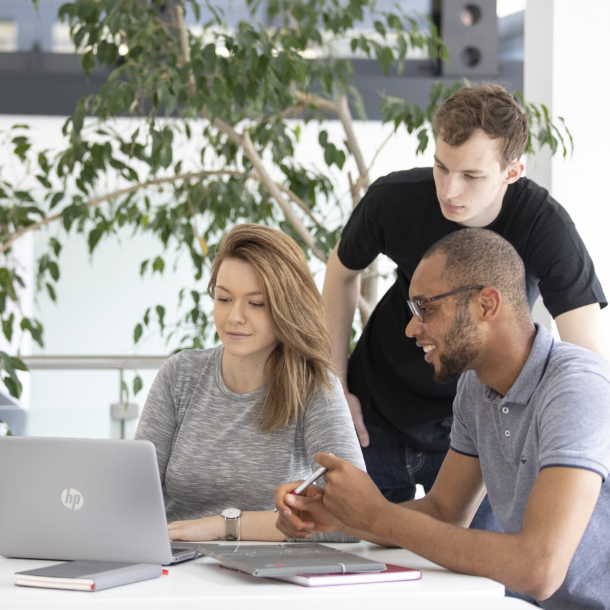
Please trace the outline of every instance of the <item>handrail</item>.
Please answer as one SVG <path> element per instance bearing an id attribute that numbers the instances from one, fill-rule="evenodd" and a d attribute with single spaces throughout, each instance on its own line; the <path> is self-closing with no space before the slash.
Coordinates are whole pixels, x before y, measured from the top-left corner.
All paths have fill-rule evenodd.
<path id="1" fill-rule="evenodd" d="M 91 356 L 36 355 L 20 357 L 29 370 L 119 370 L 119 402 L 111 405 L 111 420 L 118 420 L 119 428 L 118 438 L 125 439 L 125 420 L 137 417 L 138 411 L 136 404 L 129 403 L 124 398 L 126 387 L 124 381 L 124 371 L 131 369 L 139 370 L 146 369 L 160 369 L 169 356 Z"/>
<path id="2" fill-rule="evenodd" d="M 170 356 L 65 356 L 43 355 L 20 357 L 30 370 L 46 370 L 54 369 L 59 370 L 110 369 L 116 370 L 127 369 L 159 369 Z"/>

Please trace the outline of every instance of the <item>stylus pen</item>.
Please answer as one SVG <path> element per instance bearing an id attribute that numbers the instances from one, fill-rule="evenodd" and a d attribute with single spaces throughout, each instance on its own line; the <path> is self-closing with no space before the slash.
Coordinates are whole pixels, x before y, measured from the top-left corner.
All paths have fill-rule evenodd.
<path id="1" fill-rule="evenodd" d="M 294 495 L 299 495 L 308 487 L 313 483 L 324 475 L 329 469 L 325 467 L 321 467 L 299 486 L 291 492 Z M 274 512 L 278 512 L 278 508 L 274 508 Z"/>

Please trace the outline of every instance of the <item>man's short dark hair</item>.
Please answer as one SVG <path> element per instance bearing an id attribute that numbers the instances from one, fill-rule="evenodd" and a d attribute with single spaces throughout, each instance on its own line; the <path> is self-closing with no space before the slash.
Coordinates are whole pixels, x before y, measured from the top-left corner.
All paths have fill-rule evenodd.
<path id="1" fill-rule="evenodd" d="M 502 170 L 506 169 L 513 161 L 517 160 L 523 155 L 528 139 L 528 126 L 527 119 L 522 109 L 508 92 L 499 85 L 486 84 L 482 86 L 465 87 L 455 93 L 439 107 L 433 119 L 433 128 L 438 137 L 451 146 L 459 146 L 468 141 L 476 129 L 481 129 L 490 139 L 499 139 L 499 159 Z"/>
<path id="2" fill-rule="evenodd" d="M 428 258 L 436 253 L 445 254 L 446 260 L 442 278 L 453 289 L 471 285 L 478 285 L 496 288 L 501 294 L 504 301 L 521 321 L 531 323 L 531 314 L 529 308 L 526 289 L 525 270 L 521 257 L 509 242 L 493 231 L 477 228 L 469 228 L 456 231 L 439 240 L 427 251 L 423 258 Z M 473 295 L 464 292 L 461 297 L 466 303 Z"/>

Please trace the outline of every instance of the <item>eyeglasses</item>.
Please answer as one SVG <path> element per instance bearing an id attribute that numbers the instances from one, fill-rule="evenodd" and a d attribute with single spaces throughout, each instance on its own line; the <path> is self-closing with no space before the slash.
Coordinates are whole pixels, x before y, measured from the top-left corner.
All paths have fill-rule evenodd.
<path id="1" fill-rule="evenodd" d="M 462 291 L 475 289 L 476 290 L 480 290 L 484 288 L 484 286 L 474 285 L 459 288 L 446 293 L 419 301 L 414 301 L 406 300 L 409 308 L 413 315 L 418 317 L 421 322 L 425 322 L 424 316 L 421 310 L 421 306 L 428 303 L 450 296 Z"/>

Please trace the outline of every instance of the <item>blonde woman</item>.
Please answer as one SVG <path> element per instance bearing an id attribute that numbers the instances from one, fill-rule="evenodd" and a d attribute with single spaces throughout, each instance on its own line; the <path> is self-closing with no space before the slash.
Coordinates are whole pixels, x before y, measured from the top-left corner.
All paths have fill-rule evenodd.
<path id="1" fill-rule="evenodd" d="M 313 457 L 318 452 L 331 452 L 365 470 L 364 462 L 341 386 L 332 371 L 331 344 L 325 325 L 322 301 L 302 252 L 294 240 L 278 230 L 261 225 L 245 224 L 234 227 L 224 236 L 212 268 L 208 291 L 214 302 L 214 322 L 222 345 L 202 351 L 186 349 L 165 362 L 151 389 L 136 433 L 136 439 L 147 439 L 155 443 L 163 488 L 170 535 L 173 540 L 214 540 L 220 538 L 279 541 L 285 538 L 275 527 L 273 488 L 286 482 L 307 478 L 316 467 Z M 315 534 L 313 539 L 337 538 L 337 534 Z"/>

